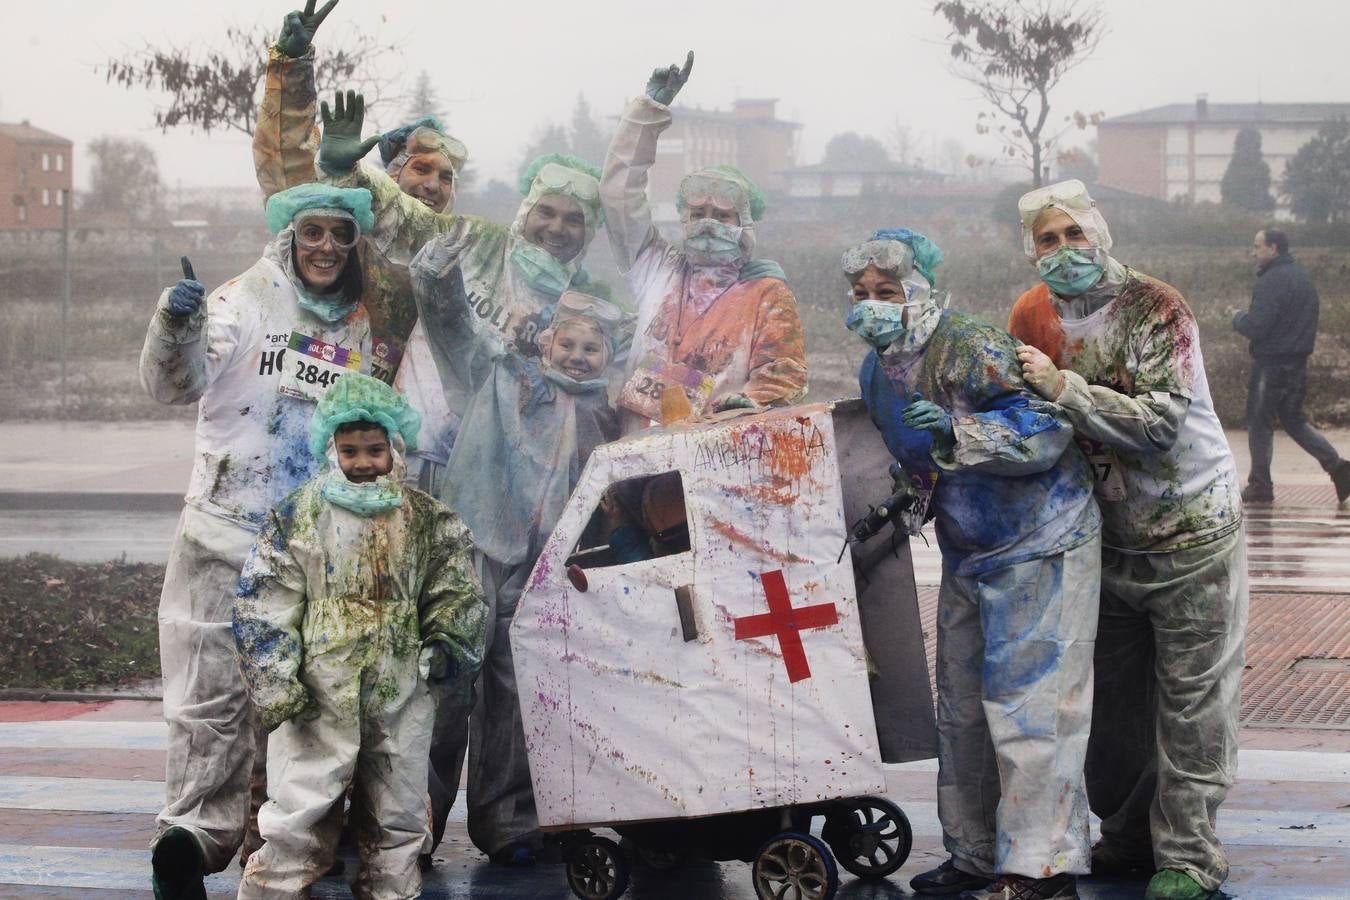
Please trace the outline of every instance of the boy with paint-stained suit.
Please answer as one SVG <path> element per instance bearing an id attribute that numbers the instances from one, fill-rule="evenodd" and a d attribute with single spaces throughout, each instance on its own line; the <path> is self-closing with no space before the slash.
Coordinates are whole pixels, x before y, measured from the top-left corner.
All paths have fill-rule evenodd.
<path id="1" fill-rule="evenodd" d="M 421 418 L 383 381 L 355 374 L 343 377 L 319 402 L 310 427 L 310 450 L 329 464 L 272 510 L 241 575 L 232 624 L 244 675 L 263 728 L 271 733 L 268 750 L 268 800 L 257 815 L 264 845 L 250 857 L 240 885 L 239 898 L 302 898 L 334 862 L 343 800 L 351 787 L 362 865 L 352 889 L 357 898 L 411 898 L 421 895 L 419 858 L 429 828 L 426 795 L 428 756 L 438 693 L 467 690 L 480 665 L 486 610 L 470 560 L 472 537 L 457 517 L 430 496 L 401 484 L 404 441 L 415 435 Z"/>

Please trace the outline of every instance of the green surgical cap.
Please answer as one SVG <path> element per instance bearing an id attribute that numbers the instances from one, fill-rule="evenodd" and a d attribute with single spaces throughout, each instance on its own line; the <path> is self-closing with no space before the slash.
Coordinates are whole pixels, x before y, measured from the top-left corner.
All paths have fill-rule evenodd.
<path id="1" fill-rule="evenodd" d="M 267 201 L 266 208 L 267 223 L 272 234 L 276 235 L 292 222 L 297 214 L 309 209 L 338 209 L 350 213 L 362 233 L 367 233 L 373 228 L 374 220 L 371 208 L 372 200 L 370 192 L 363 188 L 342 188 L 316 183 L 309 183 L 296 186 L 272 195 Z"/>
<path id="2" fill-rule="evenodd" d="M 321 458 L 326 454 L 329 441 L 339 426 L 353 421 L 367 421 L 376 423 L 383 427 L 391 441 L 400 434 L 407 449 L 414 449 L 421 422 L 421 415 L 388 384 L 370 376 L 353 372 L 339 378 L 320 399 L 310 422 L 310 449 L 316 457 Z"/>
<path id="3" fill-rule="evenodd" d="M 906 228 L 893 228 L 875 230 L 869 240 L 875 241 L 888 240 L 901 242 L 910 247 L 913 252 L 913 264 L 915 269 L 928 280 L 930 284 L 935 284 L 935 270 L 943 262 L 944 254 L 936 244 L 924 235 Z"/>
<path id="4" fill-rule="evenodd" d="M 702 168 L 686 176 L 686 180 L 696 176 L 715 177 L 734 183 L 746 193 L 751 219 L 756 222 L 762 220 L 766 207 L 764 197 L 759 187 L 747 176 L 735 166 L 723 164 Z M 676 197 L 677 211 L 682 214 L 687 206 L 687 201 L 681 190 Z"/>

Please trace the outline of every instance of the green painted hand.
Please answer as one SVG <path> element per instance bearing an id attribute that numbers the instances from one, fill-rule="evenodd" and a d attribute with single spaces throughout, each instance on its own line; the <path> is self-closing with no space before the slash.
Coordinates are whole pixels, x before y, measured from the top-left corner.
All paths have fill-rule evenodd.
<path id="1" fill-rule="evenodd" d="M 314 34 L 329 13 L 336 5 L 339 0 L 330 0 L 316 12 L 315 7 L 317 0 L 307 0 L 304 11 L 294 10 L 286 15 L 276 45 L 286 56 L 294 59 L 303 56 L 308 50 L 312 42 Z"/>
<path id="2" fill-rule="evenodd" d="M 901 416 L 902 422 L 909 427 L 930 432 L 939 448 L 945 450 L 954 444 L 954 431 L 952 417 L 938 405 L 930 401 L 922 400 L 916 392 Z"/>
<path id="3" fill-rule="evenodd" d="M 326 100 L 321 105 L 321 116 L 323 128 L 317 164 L 332 177 L 340 177 L 350 172 L 357 164 L 380 140 L 380 135 L 376 134 L 364 140 L 360 137 L 364 120 L 364 97 L 349 89 L 344 96 L 340 90 L 336 94 L 332 112 Z"/>
<path id="4" fill-rule="evenodd" d="M 689 51 L 683 68 L 672 65 L 654 70 L 647 83 L 646 92 L 650 98 L 664 105 L 669 105 L 687 81 L 691 71 L 694 59 L 693 51 Z"/>

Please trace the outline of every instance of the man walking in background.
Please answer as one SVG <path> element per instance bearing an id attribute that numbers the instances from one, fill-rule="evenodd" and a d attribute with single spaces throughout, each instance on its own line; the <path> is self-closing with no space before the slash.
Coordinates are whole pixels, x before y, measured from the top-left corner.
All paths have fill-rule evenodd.
<path id="1" fill-rule="evenodd" d="M 1339 504 L 1350 498 L 1350 464 L 1306 419 L 1302 410 L 1306 393 L 1308 357 L 1314 349 L 1319 313 L 1319 296 L 1308 274 L 1291 258 L 1286 233 L 1270 225 L 1256 233 L 1250 255 L 1259 267 L 1249 310 L 1232 310 L 1232 327 L 1249 340 L 1253 362 L 1247 405 L 1251 468 L 1241 499 L 1246 503 L 1268 503 L 1274 499 L 1270 468 L 1273 451 L 1273 433 L 1277 417 L 1289 437 L 1316 459 L 1333 480 Z"/>

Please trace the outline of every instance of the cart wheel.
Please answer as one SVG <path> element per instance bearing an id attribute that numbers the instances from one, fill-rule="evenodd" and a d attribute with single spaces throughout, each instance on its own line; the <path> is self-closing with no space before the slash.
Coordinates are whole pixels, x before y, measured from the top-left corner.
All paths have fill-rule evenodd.
<path id="1" fill-rule="evenodd" d="M 907 818 L 901 809 L 889 800 L 872 795 L 839 802 L 827 815 L 822 835 L 841 865 L 849 872 L 861 878 L 884 878 L 898 870 L 905 862 L 912 848 L 912 830 Z"/>
<path id="2" fill-rule="evenodd" d="M 574 894 L 583 900 L 614 900 L 622 895 L 627 888 L 629 880 L 629 864 L 623 851 L 611 840 L 596 836 L 587 836 L 576 843 L 567 861 L 567 880 Z"/>
<path id="3" fill-rule="evenodd" d="M 829 900 L 834 897 L 838 886 L 838 873 L 833 857 L 822 841 L 808 834 L 785 832 L 772 838 L 761 847 L 753 862 L 752 874 L 756 896 L 762 900 Z"/>

